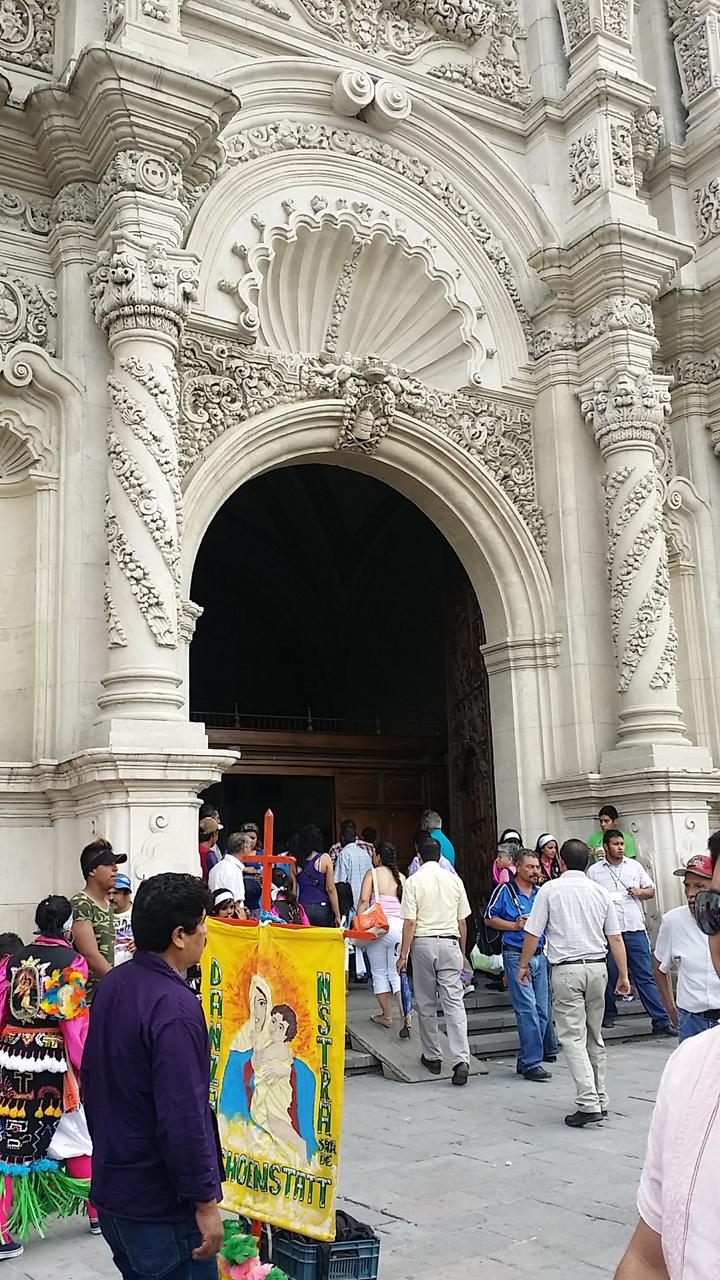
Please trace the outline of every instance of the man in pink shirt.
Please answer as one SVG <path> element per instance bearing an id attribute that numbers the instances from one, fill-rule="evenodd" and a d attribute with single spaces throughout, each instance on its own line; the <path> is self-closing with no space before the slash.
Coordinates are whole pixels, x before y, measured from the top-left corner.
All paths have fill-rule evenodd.
<path id="1" fill-rule="evenodd" d="M 720 1236 L 717 1231 L 717 1190 L 720 1174 L 720 1026 L 686 1040 L 670 1058 L 662 1077 L 649 1133 L 647 1153 L 638 1195 L 640 1221 L 614 1280 L 717 1280 L 720 1275 Z M 720 830 L 711 836 L 708 845 L 714 869 L 710 889 L 696 896 L 696 920 L 708 936 L 715 969 L 720 973 Z"/>

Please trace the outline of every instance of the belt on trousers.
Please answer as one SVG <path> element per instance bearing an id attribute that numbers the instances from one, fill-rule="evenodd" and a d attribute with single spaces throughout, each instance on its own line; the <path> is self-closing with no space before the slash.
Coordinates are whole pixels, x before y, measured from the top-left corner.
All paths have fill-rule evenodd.
<path id="1" fill-rule="evenodd" d="M 693 1015 L 712 1021 L 720 1021 L 720 1009 L 712 1009 L 706 1010 Z"/>
<path id="2" fill-rule="evenodd" d="M 450 940 L 459 941 L 459 935 L 427 935 L 423 934 L 418 936 L 413 940 L 420 941 L 428 939 L 441 940 Z"/>
<path id="3" fill-rule="evenodd" d="M 551 966 L 554 968 L 569 965 L 589 965 L 606 964 L 608 960 L 604 957 L 602 958 L 578 959 L 565 960 L 560 962 L 556 962 Z"/>
<path id="4" fill-rule="evenodd" d="M 507 952 L 520 954 L 522 949 L 523 948 L 514 947 L 510 945 L 502 945 L 502 952 Z M 530 958 L 543 954 L 543 947 L 539 946 Z"/>

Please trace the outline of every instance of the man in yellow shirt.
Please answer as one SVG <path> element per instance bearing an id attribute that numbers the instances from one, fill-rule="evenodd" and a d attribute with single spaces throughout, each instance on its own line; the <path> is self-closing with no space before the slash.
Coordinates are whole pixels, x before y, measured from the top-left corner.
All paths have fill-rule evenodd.
<path id="1" fill-rule="evenodd" d="M 404 924 L 398 970 L 404 972 L 412 948 L 414 991 L 422 1049 L 421 1062 L 433 1075 L 441 1072 L 442 1054 L 439 1038 L 436 998 L 438 990 L 446 1022 L 447 1033 L 453 1064 L 452 1084 L 463 1085 L 468 1081 L 470 1054 L 461 975 L 470 907 L 462 880 L 439 866 L 441 852 L 439 842 L 426 832 L 417 846 L 422 866 L 405 884 L 402 904 Z"/>

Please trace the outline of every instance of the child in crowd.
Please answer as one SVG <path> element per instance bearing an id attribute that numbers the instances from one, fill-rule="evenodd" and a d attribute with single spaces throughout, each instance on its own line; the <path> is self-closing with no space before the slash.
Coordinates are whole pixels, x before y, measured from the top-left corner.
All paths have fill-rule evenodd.
<path id="1" fill-rule="evenodd" d="M 277 866 L 272 875 L 273 883 L 273 912 L 282 922 L 310 927 L 310 922 L 304 909 L 293 891 L 291 880 L 287 873 Z"/>
<path id="2" fill-rule="evenodd" d="M 498 851 L 492 866 L 492 878 L 495 886 L 509 882 L 511 876 L 514 872 L 514 857 L 516 853 L 522 846 L 522 840 L 519 832 L 513 829 L 506 829 L 501 835 L 498 844 Z"/>
<path id="3" fill-rule="evenodd" d="M 117 872 L 114 888 L 110 890 L 108 895 L 114 909 L 115 947 L 115 966 L 122 964 L 131 958 L 134 948 L 134 943 L 131 925 L 132 904 L 131 883 L 130 878 L 124 873 Z"/>

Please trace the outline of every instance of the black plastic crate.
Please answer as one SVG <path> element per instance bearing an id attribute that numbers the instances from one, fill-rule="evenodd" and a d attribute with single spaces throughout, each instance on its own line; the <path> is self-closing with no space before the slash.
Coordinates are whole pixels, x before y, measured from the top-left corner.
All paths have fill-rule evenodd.
<path id="1" fill-rule="evenodd" d="M 334 1242 L 330 1244 L 330 1255 L 328 1280 L 377 1280 L 379 1267 L 380 1239 L 376 1236 L 371 1239 Z M 319 1247 L 317 1242 L 290 1237 L 280 1230 L 273 1232 L 273 1263 L 286 1272 L 290 1280 L 317 1280 Z"/>

